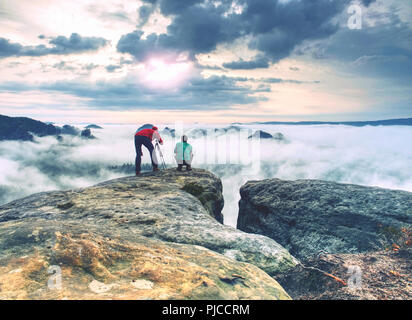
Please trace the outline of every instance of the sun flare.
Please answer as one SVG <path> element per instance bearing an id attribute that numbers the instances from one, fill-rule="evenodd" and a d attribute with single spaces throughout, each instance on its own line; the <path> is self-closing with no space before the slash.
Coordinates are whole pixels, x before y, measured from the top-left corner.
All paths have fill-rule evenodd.
<path id="1" fill-rule="evenodd" d="M 144 84 L 152 88 L 175 88 L 181 85 L 188 77 L 192 68 L 192 63 L 188 62 L 175 62 L 169 63 L 164 60 L 158 58 L 154 58 L 149 60 L 145 63 L 142 71 L 143 75 L 142 79 Z"/>

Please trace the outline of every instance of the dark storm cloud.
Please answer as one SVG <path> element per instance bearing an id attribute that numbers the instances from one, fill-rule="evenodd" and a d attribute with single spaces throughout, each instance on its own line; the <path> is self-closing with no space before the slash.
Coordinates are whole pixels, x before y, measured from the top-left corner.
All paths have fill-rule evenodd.
<path id="1" fill-rule="evenodd" d="M 8 40 L 3 38 L 0 38 L 0 57 L 7 57 L 16 55 L 21 51 L 22 47 L 21 45 L 16 43 L 12 43 Z"/>
<path id="2" fill-rule="evenodd" d="M 227 72 L 227 70 L 226 70 L 222 67 L 215 65 L 204 65 L 197 63 L 195 65 L 198 69 L 209 70 L 218 70 L 223 72 Z"/>
<path id="3" fill-rule="evenodd" d="M 141 60 L 146 58 L 150 54 L 161 52 L 165 49 L 161 43 L 160 37 L 165 37 L 165 35 L 159 36 L 155 34 L 151 34 L 145 39 L 141 39 L 144 34 L 142 31 L 136 30 L 132 32 L 122 36 L 117 45 L 117 50 L 122 53 L 129 53 L 136 57 L 137 59 Z"/>
<path id="4" fill-rule="evenodd" d="M 32 46 L 24 46 L 18 43 L 14 43 L 9 40 L 4 38 L 0 38 L 0 57 L 23 56 L 32 56 L 32 57 L 49 55 L 53 54 L 58 55 L 63 55 L 76 53 L 80 53 L 88 51 L 94 51 L 106 45 L 108 41 L 99 37 L 83 37 L 76 33 L 73 33 L 69 38 L 62 36 L 58 36 L 49 40 L 49 46 L 42 45 Z"/>
<path id="5" fill-rule="evenodd" d="M 286 79 L 270 77 L 262 78 L 239 77 L 234 77 L 236 78 L 231 78 L 234 79 L 240 82 L 250 82 L 259 83 L 257 82 L 272 84 L 280 84 L 284 83 L 299 84 L 317 84 L 321 82 L 317 80 L 313 81 L 303 81 L 292 79 Z"/>
<path id="6" fill-rule="evenodd" d="M 193 54 L 210 52 L 214 50 L 219 43 L 229 43 L 242 35 L 242 31 L 239 20 L 223 16 L 228 6 L 216 7 L 212 4 L 207 3 L 202 6 L 196 5 L 189 7 L 176 15 L 172 23 L 167 27 L 168 36 L 165 40 L 165 46 L 177 48 L 180 50 L 186 50 Z"/>
<path id="7" fill-rule="evenodd" d="M 159 0 L 157 1 L 145 1 L 152 10 L 154 6 L 158 6 L 162 14 L 171 17 L 172 21 L 167 29 L 167 33 L 159 35 L 153 33 L 143 38 L 143 33 L 138 30 L 125 35 L 121 38 L 117 46 L 118 50 L 123 53 L 130 53 L 140 60 L 145 59 L 148 54 L 165 51 L 180 52 L 185 51 L 190 52 L 192 59 L 196 54 L 213 52 L 219 44 L 228 44 L 247 35 L 253 39 L 246 44 L 251 48 L 260 52 L 259 59 L 255 61 L 236 61 L 226 64 L 229 69 L 249 69 L 266 67 L 270 62 L 275 63 L 291 54 L 294 48 L 306 40 L 323 39 L 332 35 L 338 30 L 338 26 L 331 21 L 348 6 L 349 0 L 335 0 L 291 1 L 284 3 L 277 0 L 240 0 L 236 3 L 244 8 L 240 14 L 234 13 L 231 0 L 224 0 L 216 4 L 208 1 L 198 0 L 183 1 Z"/>
<path id="8" fill-rule="evenodd" d="M 72 71 L 76 70 L 76 68 L 72 66 L 68 65 L 67 64 L 65 61 L 60 61 L 60 62 L 53 65 L 53 69 L 54 68 L 61 70 L 65 70 Z"/>
<path id="9" fill-rule="evenodd" d="M 294 80 L 288 79 L 272 78 L 262 78 L 261 81 L 268 83 L 274 84 L 279 83 L 291 83 L 295 84 L 312 83 L 318 83 L 318 81 L 314 81 L 310 82 L 304 81 Z"/>
<path id="10" fill-rule="evenodd" d="M 223 63 L 223 67 L 230 69 L 237 69 L 244 70 L 262 68 L 268 68 L 269 66 L 269 60 L 265 57 L 257 57 L 256 59 L 248 61 L 241 59 L 240 60 L 228 63 Z"/>
<path id="11" fill-rule="evenodd" d="M 120 69 L 123 67 L 119 65 L 109 65 L 105 67 L 108 72 L 110 73 L 114 72 L 118 69 Z"/>
<path id="12" fill-rule="evenodd" d="M 247 32 L 255 35 L 249 44 L 249 48 L 257 50 L 265 54 L 272 62 L 276 62 L 290 55 L 295 47 L 306 40 L 312 40 L 326 38 L 334 34 L 338 30 L 339 26 L 331 22 L 333 18 L 343 11 L 346 6 L 347 1 L 331 1 L 327 0 L 309 1 L 292 1 L 282 4 L 276 1 L 258 0 L 249 1 L 246 11 L 241 15 L 245 23 Z"/>
<path id="13" fill-rule="evenodd" d="M 346 70 L 356 73 L 377 78 L 387 78 L 399 84 L 406 84 L 406 82 L 412 80 L 412 41 L 412 31 L 410 23 L 401 20 L 397 10 L 390 10 L 386 12 L 379 12 L 373 11 L 368 14 L 380 23 L 368 24 L 367 19 L 363 24 L 362 29 L 358 30 L 351 30 L 348 28 L 343 28 L 332 37 L 324 44 L 318 44 L 314 52 L 322 52 L 323 57 L 344 62 Z M 313 50 L 309 46 L 308 51 Z"/>
<path id="14" fill-rule="evenodd" d="M 51 67 L 53 68 L 62 71 L 68 71 L 74 73 L 78 75 L 85 75 L 90 74 L 91 71 L 99 67 L 100 66 L 93 63 L 81 64 L 71 62 L 61 61 L 59 62 L 54 64 L 50 66 L 46 65 L 43 66 L 43 71 L 46 72 L 49 70 L 47 69 Z"/>
<path id="15" fill-rule="evenodd" d="M 214 50 L 219 43 L 230 42 L 240 35 L 239 30 L 233 20 L 229 25 L 227 19 L 223 17 L 224 10 L 221 8 L 216 8 L 211 4 L 200 6 L 192 5 L 200 1 L 181 2 L 179 1 L 172 5 L 172 2 L 163 1 L 160 5 L 163 14 L 175 12 L 176 8 L 181 8 L 178 14 L 174 16 L 173 21 L 167 28 L 167 34 L 158 35 L 153 33 L 144 38 L 142 31 L 137 30 L 122 36 L 117 45 L 118 52 L 133 54 L 139 60 L 145 59 L 149 54 L 153 54 L 167 52 L 173 52 L 178 53 L 183 51 L 187 51 L 192 55 L 199 53 L 206 53 Z"/>
<path id="16" fill-rule="evenodd" d="M 160 1 L 156 1 L 161 4 L 160 5 L 161 12 L 165 15 L 179 14 L 186 10 L 187 9 L 197 4 L 205 3 L 205 1 L 203 0 L 187 0 L 181 1 L 159 0 Z"/>
<path id="17" fill-rule="evenodd" d="M 375 0 L 362 0 L 362 4 L 366 6 L 367 7 L 371 4 L 377 1 Z"/>
<path id="18" fill-rule="evenodd" d="M 396 10 L 392 11 L 380 13 L 376 12 L 369 13 L 373 19 L 380 22 L 369 25 L 365 20 L 361 30 L 351 30 L 348 28 L 343 28 L 330 39 L 331 41 L 323 46 L 326 55 L 336 57 L 342 60 L 351 61 L 359 58 L 363 56 L 374 56 L 378 55 L 387 56 L 400 56 L 398 55 L 412 57 L 412 30 L 410 24 L 401 20 Z"/>
<path id="19" fill-rule="evenodd" d="M 148 20 L 150 16 L 153 12 L 154 10 L 154 6 L 150 5 L 143 5 L 138 9 L 139 17 L 139 26 L 143 26 Z"/>

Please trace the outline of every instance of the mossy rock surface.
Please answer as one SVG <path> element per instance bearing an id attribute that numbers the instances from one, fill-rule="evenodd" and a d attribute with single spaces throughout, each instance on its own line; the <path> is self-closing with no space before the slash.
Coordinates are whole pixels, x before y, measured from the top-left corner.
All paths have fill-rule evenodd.
<path id="1" fill-rule="evenodd" d="M 270 237 L 284 246 L 295 256 L 301 259 L 306 259 L 317 255 L 322 252 L 333 253 L 358 253 L 378 251 L 386 248 L 399 241 L 403 236 L 402 232 L 403 228 L 410 230 L 412 226 L 412 193 L 410 192 L 316 180 L 304 180 L 288 181 L 277 179 L 269 179 L 260 181 L 250 181 L 241 188 L 241 199 L 239 203 L 240 210 L 238 221 L 238 228 L 246 232 L 261 234 Z"/>
<path id="2" fill-rule="evenodd" d="M 185 184 L 182 189 L 183 190 L 197 197 L 199 197 L 204 192 L 204 188 L 200 185 L 197 183 L 190 182 L 190 183 Z"/>

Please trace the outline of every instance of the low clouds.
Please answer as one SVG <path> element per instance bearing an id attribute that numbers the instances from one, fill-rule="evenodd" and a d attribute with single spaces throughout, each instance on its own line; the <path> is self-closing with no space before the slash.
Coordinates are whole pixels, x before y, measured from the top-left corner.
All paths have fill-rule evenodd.
<path id="1" fill-rule="evenodd" d="M 254 172 L 249 165 L 228 165 L 211 163 L 210 153 L 218 154 L 220 159 L 228 159 L 220 157 L 230 152 L 230 158 L 242 146 L 248 146 L 248 135 L 240 135 L 236 130 L 228 134 L 227 144 L 219 143 L 223 140 L 214 140 L 215 145 L 211 148 L 202 136 L 191 135 L 190 127 L 184 127 L 194 148 L 194 168 L 202 167 L 211 170 L 222 178 L 225 201 L 224 214 L 226 223 L 236 226 L 240 186 L 247 181 L 265 179 L 274 177 L 287 180 L 304 179 L 318 179 L 412 191 L 412 148 L 410 139 L 412 127 L 402 126 L 378 127 L 318 126 L 283 126 L 249 125 L 242 128 L 253 130 L 261 130 L 273 134 L 281 131 L 291 143 L 260 140 L 260 170 Z M 103 126 L 104 130 L 95 130 L 96 140 L 84 140 L 77 137 L 65 136 L 61 142 L 52 137 L 37 138 L 35 142 L 0 141 L 0 204 L 37 192 L 60 189 L 68 189 L 87 186 L 113 178 L 133 174 L 133 165 L 135 154 L 133 142 L 133 134 L 140 124 L 133 126 Z M 168 164 L 175 165 L 173 154 L 174 147 L 179 137 L 175 141 L 169 136 L 163 136 L 165 143 L 163 149 L 165 159 Z M 120 172 L 112 166 L 121 166 L 125 163 L 131 164 L 131 172 Z M 143 164 L 150 164 L 148 152 L 144 150 Z M 195 126 L 194 129 L 214 129 L 214 126 Z M 254 153 L 256 149 L 251 148 Z"/>
<path id="2" fill-rule="evenodd" d="M 113 166 L 120 165 L 126 162 L 132 162 L 134 155 L 133 145 L 129 141 L 134 132 L 131 127 L 130 130 L 113 130 L 109 132 L 101 132 L 93 131 L 93 134 L 98 134 L 100 139 L 92 140 L 85 140 L 78 137 L 63 135 L 63 140 L 59 141 L 54 137 L 35 138 L 35 142 L 26 143 L 19 141 L 0 141 L 0 203 L 2 203 L 37 192 L 87 186 L 103 181 L 125 175 Z"/>
<path id="3" fill-rule="evenodd" d="M 271 85 L 284 84 L 293 84 L 298 85 L 319 83 L 319 81 L 306 81 L 269 77 L 237 77 L 213 75 L 205 78 L 200 74 L 194 74 L 180 86 L 175 88 L 162 90 L 153 89 L 140 82 L 138 75 L 129 75 L 118 79 L 104 80 L 93 82 L 77 79 L 66 81 L 44 82 L 37 84 L 32 84 L 17 82 L 0 83 L 0 91 L 29 92 L 38 91 L 50 93 L 61 93 L 80 98 L 85 104 L 80 107 L 91 109 L 109 110 L 113 111 L 120 110 L 188 110 L 192 111 L 201 110 L 226 110 L 235 105 L 242 105 L 255 104 L 268 100 L 265 94 L 272 92 Z M 52 66 L 57 69 L 70 71 L 75 67 L 63 61 Z M 122 65 L 106 65 L 107 72 L 115 72 L 122 68 Z M 75 72 L 89 71 L 86 67 L 93 69 L 99 66 L 92 64 L 84 66 Z M 131 62 L 123 61 L 123 65 Z"/>
<path id="4" fill-rule="evenodd" d="M 0 58 L 16 56 L 15 57 L 27 56 L 36 57 L 50 55 L 64 55 L 97 50 L 107 45 L 108 41 L 100 37 L 83 37 L 76 33 L 72 33 L 70 37 L 60 36 L 49 39 L 49 46 L 42 45 L 32 46 L 25 46 L 18 43 L 14 43 L 9 40 L 4 38 L 0 38 Z"/>
<path id="5" fill-rule="evenodd" d="M 213 76 L 206 78 L 196 76 L 187 80 L 185 84 L 174 90 L 153 90 L 142 85 L 135 78 L 126 78 L 116 81 L 99 81 L 92 83 L 79 81 L 61 81 L 32 85 L 17 83 L 0 84 L 0 91 L 11 89 L 16 92 L 33 91 L 38 90 L 51 93 L 56 92 L 69 94 L 81 98 L 87 98 L 87 108 L 109 110 L 159 109 L 164 110 L 222 110 L 234 105 L 244 105 L 267 100 L 259 94 L 263 91 L 258 88 L 253 88 L 246 83 L 238 84 L 242 79 L 224 76 Z"/>

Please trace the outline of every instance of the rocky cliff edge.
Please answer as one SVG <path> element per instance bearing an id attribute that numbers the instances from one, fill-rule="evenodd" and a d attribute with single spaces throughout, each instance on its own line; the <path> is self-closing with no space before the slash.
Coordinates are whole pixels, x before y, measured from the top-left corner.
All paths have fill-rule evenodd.
<path id="1" fill-rule="evenodd" d="M 295 266 L 297 262 L 286 250 L 274 241 L 264 236 L 245 233 L 220 223 L 223 204 L 220 179 L 205 170 L 179 173 L 172 169 L 159 172 L 143 174 L 138 177 L 127 177 L 106 182 L 92 187 L 67 191 L 41 193 L 17 200 L 0 207 L 0 298 L 5 299 L 289 299 L 288 293 L 270 276 L 286 272 Z"/>

